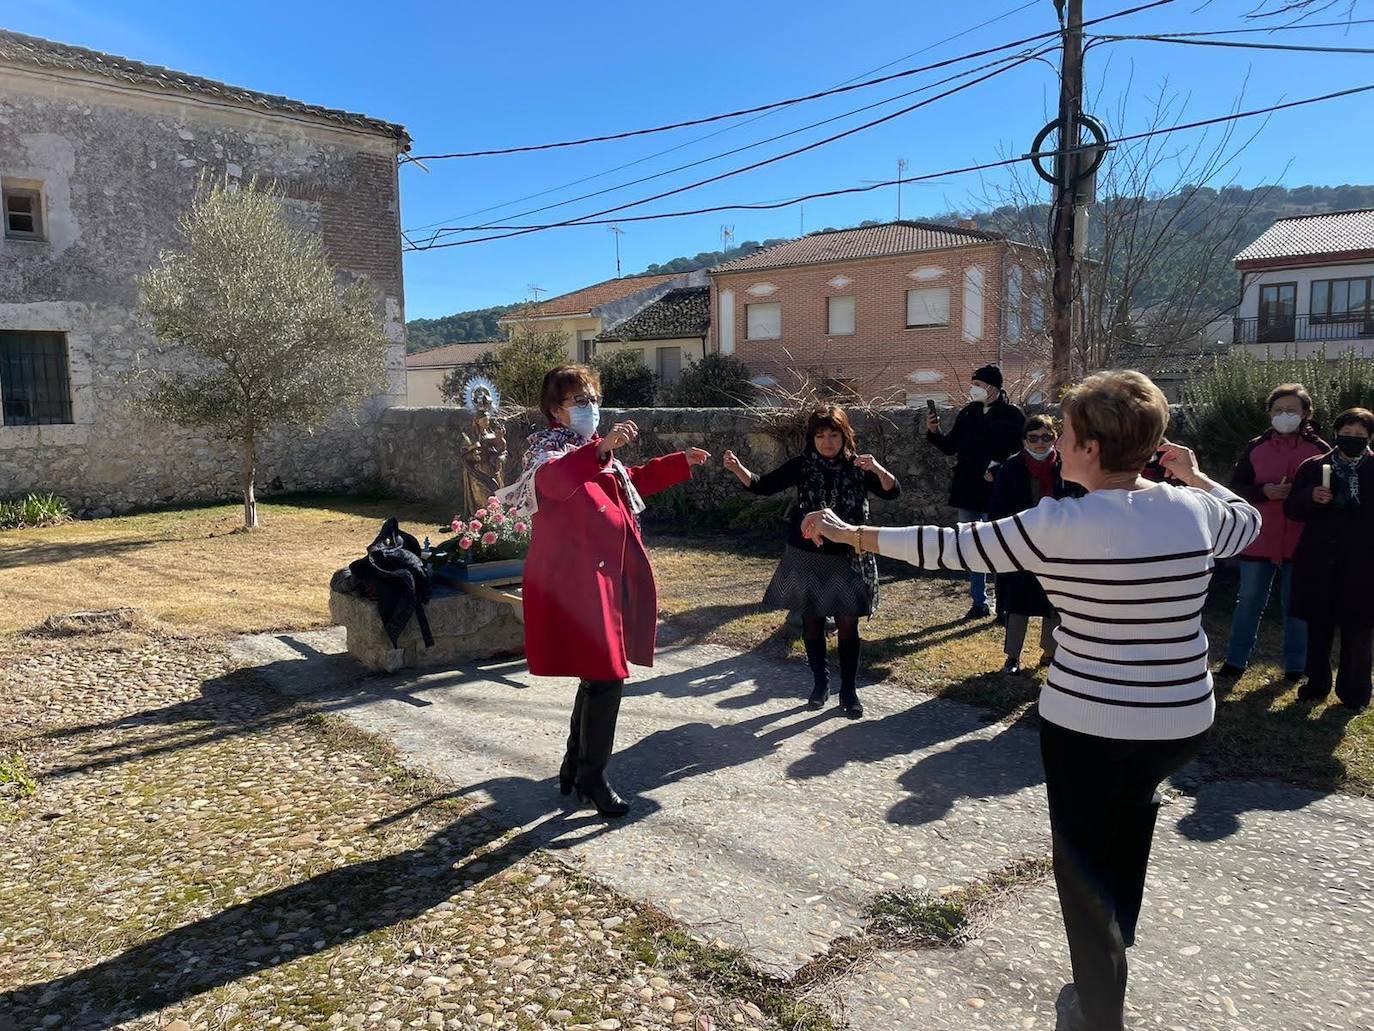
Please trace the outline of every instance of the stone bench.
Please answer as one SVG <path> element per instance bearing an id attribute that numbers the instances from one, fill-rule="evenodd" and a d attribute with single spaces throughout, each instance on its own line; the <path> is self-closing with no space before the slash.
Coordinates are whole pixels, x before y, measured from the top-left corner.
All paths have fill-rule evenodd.
<path id="1" fill-rule="evenodd" d="M 429 669 L 450 668 L 474 660 L 524 654 L 523 625 L 511 603 L 480 597 L 454 587 L 436 584 L 430 601 L 425 607 L 435 644 L 426 649 L 416 619 L 412 617 L 393 648 L 383 626 L 374 599 L 330 588 L 330 612 L 333 623 L 345 627 L 347 651 L 371 671 L 394 672 L 403 668 Z"/>

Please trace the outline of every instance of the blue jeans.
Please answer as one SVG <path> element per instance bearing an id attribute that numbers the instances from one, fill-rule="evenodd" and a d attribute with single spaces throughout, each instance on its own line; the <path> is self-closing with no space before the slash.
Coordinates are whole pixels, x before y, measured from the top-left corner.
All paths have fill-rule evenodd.
<path id="1" fill-rule="evenodd" d="M 980 572 L 969 572 L 969 577 L 971 601 L 974 605 L 987 607 L 987 575 Z M 956 510 L 959 522 L 971 522 L 983 520 L 987 517 L 985 513 L 960 508 Z"/>
<path id="2" fill-rule="evenodd" d="M 1301 673 L 1306 667 L 1307 627 L 1305 622 L 1288 615 L 1293 565 L 1291 561 L 1278 566 L 1268 562 L 1241 560 L 1240 565 L 1240 582 L 1225 662 L 1230 665 L 1243 669 L 1247 667 L 1256 640 L 1260 622 L 1267 605 L 1275 572 L 1279 573 L 1281 606 L 1284 617 L 1282 654 L 1284 671 Z"/>

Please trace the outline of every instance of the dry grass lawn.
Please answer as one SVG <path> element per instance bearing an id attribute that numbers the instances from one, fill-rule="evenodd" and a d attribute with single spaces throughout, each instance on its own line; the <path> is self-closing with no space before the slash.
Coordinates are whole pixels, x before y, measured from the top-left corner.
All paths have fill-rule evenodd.
<path id="1" fill-rule="evenodd" d="M 422 535 L 438 525 L 440 513 L 399 502 L 324 497 L 264 502 L 259 505 L 261 528 L 251 533 L 242 532 L 242 506 L 231 504 L 168 510 L 33 529 L 0 532 L 0 634 L 28 628 L 54 613 L 135 606 L 160 620 L 207 633 L 241 633 L 328 625 L 328 582 L 332 572 L 361 555 L 384 519 L 394 514 Z"/>
<path id="2" fill-rule="evenodd" d="M 42 529 L 0 532 L 0 634 L 30 628 L 53 613 L 133 606 L 161 620 L 205 634 L 230 634 L 327 625 L 328 580 L 333 571 L 359 555 L 384 519 L 393 514 L 421 538 L 446 515 L 414 504 L 322 496 L 263 503 L 261 529 L 251 534 L 239 532 L 240 508 L 232 504 L 156 512 Z M 1042 675 L 1009 677 L 1000 675 L 1002 632 L 988 621 L 961 623 L 969 602 L 963 581 L 924 575 L 892 563 L 884 568 L 883 600 L 877 617 L 863 625 L 866 683 L 880 679 L 984 706 L 993 718 L 1018 718 L 1033 704 Z M 1263 628 L 1255 662 L 1240 683 L 1219 686 L 1223 702 L 1208 757 L 1218 775 L 1282 779 L 1319 788 L 1374 794 L 1374 713 L 1354 718 L 1339 705 L 1297 706 L 1294 685 L 1283 680 L 1275 663 L 1278 629 L 1271 621 Z M 660 583 L 660 610 L 680 638 L 716 642 L 781 657 L 800 654 L 795 635 L 785 630 L 782 615 L 759 606 L 781 546 L 753 544 L 722 534 L 690 539 L 653 535 L 652 551 Z M 1224 580 L 1215 586 L 1207 627 L 1216 652 L 1224 645 L 1235 588 Z M 1034 663 L 1038 626 L 1033 625 L 1023 659 Z M 798 662 L 798 690 L 804 690 L 805 670 Z"/>

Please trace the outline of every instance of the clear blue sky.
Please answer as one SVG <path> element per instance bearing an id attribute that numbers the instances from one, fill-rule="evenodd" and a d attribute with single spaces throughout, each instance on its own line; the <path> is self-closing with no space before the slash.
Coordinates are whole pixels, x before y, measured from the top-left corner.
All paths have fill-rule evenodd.
<path id="1" fill-rule="evenodd" d="M 419 154 L 536 143 L 681 120 L 826 88 L 895 61 L 889 72 L 1045 31 L 1056 25 L 1051 0 L 982 0 L 972 3 L 900 0 L 847 4 L 809 0 L 760 0 L 736 6 L 626 3 L 325 3 L 249 0 L 213 5 L 136 0 L 34 0 L 6 7 L 4 27 L 406 124 Z M 635 210 L 636 214 L 733 202 L 768 201 L 895 176 L 897 158 L 905 157 L 912 175 L 1023 153 L 1053 108 L 1057 80 L 1051 67 L 1033 62 L 922 110 L 796 158 Z M 486 221 L 706 157 L 923 85 L 928 75 L 786 109 L 749 124 L 724 123 L 636 140 L 544 153 L 405 166 L 401 173 L 403 228 Z M 1186 102 L 1187 120 L 1227 112 L 1243 87 L 1245 108 L 1374 82 L 1374 55 L 1320 55 L 1219 50 L 1139 42 L 1099 46 L 1087 55 L 1090 107 L 1118 134 L 1146 129 L 1149 100 L 1164 85 Z M 525 299 L 531 283 L 557 294 L 615 275 L 613 236 L 602 226 L 554 230 L 509 240 L 406 256 L 407 315 L 422 317 Z M 1374 182 L 1374 93 L 1276 115 L 1239 162 L 1238 183 L 1330 184 Z M 736 212 L 626 225 L 620 252 L 626 274 L 677 256 L 719 248 L 721 224 L 733 225 L 737 243 L 895 215 L 894 189 L 769 212 Z M 902 106 L 896 103 L 693 169 L 531 217 L 532 221 L 573 217 L 710 175 L 833 133 Z M 1132 33 L 1242 27 L 1256 0 L 1181 1 L 1102 26 L 1098 31 Z M 1004 176 L 966 175 L 904 188 L 903 215 L 910 217 L 975 206 Z M 1277 34 L 1278 41 L 1374 46 L 1374 25 Z M 507 203 L 681 145 L 682 149 L 523 205 Z M 1130 0 L 1086 0 L 1087 18 L 1133 6 Z M 938 46 L 938 41 L 1003 14 L 998 21 Z M 1189 132 L 1176 137 L 1180 149 L 1198 138 Z M 1374 16 L 1374 4 L 1360 4 L 1359 15 Z"/>

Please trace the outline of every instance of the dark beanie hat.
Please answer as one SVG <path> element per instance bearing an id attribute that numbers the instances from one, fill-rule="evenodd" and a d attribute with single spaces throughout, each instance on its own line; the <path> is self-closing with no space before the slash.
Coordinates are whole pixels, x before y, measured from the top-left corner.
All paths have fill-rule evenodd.
<path id="1" fill-rule="evenodd" d="M 975 370 L 972 375 L 972 379 L 981 381 L 999 389 L 1003 387 L 1003 376 L 999 367 L 995 364 L 989 364 Z"/>

